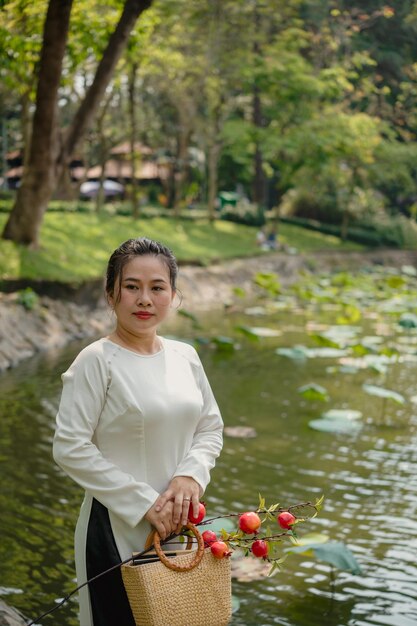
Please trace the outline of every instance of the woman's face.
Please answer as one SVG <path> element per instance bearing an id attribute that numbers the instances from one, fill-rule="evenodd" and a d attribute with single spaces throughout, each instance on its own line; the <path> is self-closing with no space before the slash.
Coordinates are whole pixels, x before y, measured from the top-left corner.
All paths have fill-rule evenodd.
<path id="1" fill-rule="evenodd" d="M 109 299 L 114 309 L 117 319 L 117 325 L 125 331 L 139 337 L 156 332 L 157 327 L 168 315 L 175 293 L 171 286 L 168 266 L 160 257 L 152 255 L 140 255 L 133 258 L 124 266 L 120 284 L 116 286 L 114 293 Z"/>

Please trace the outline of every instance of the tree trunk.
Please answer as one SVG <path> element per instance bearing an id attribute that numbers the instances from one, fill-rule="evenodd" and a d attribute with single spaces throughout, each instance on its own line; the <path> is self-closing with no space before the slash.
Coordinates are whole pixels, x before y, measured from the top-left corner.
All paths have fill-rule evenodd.
<path id="1" fill-rule="evenodd" d="M 136 111 L 136 99 L 135 95 L 136 91 L 136 83 L 138 64 L 134 62 L 132 62 L 128 88 L 129 92 L 129 107 L 130 129 L 130 153 L 131 169 L 132 173 L 131 178 L 131 192 L 132 214 L 134 219 L 138 219 L 140 211 L 138 192 L 138 183 L 136 177 L 137 162 L 136 145 L 137 132 Z"/>
<path id="2" fill-rule="evenodd" d="M 24 169 L 21 186 L 17 192 L 16 201 L 3 232 L 3 238 L 27 245 L 37 246 L 42 219 L 56 182 L 56 163 L 58 147 L 57 134 L 58 93 L 69 26 L 72 0 L 50 0 L 44 26 L 43 43 L 40 61 L 35 110 L 27 165 Z"/>
<path id="3" fill-rule="evenodd" d="M 208 150 L 208 195 L 207 199 L 208 205 L 208 217 L 211 222 L 215 221 L 216 200 L 218 193 L 218 164 L 221 151 L 221 147 L 219 143 L 215 141 L 210 143 Z"/>
<path id="4" fill-rule="evenodd" d="M 30 142 L 31 138 L 32 122 L 30 112 L 30 94 L 28 90 L 22 95 L 21 105 L 22 109 L 21 116 L 21 127 L 23 142 L 24 149 L 23 150 L 22 160 L 23 168 L 25 168 L 29 160 L 30 152 Z"/>
<path id="5" fill-rule="evenodd" d="M 342 241 L 346 242 L 348 235 L 349 223 L 350 219 L 349 210 L 346 208 L 344 208 L 342 216 L 341 231 L 340 236 Z"/>
<path id="6" fill-rule="evenodd" d="M 95 209 L 96 213 L 100 213 L 103 209 L 105 198 L 104 182 L 106 179 L 106 171 L 105 167 L 108 156 L 108 149 L 107 142 L 103 128 L 103 117 L 100 117 L 98 126 L 99 142 L 100 149 L 99 150 L 99 163 L 101 167 L 99 179 L 99 185 L 96 196 L 95 201 Z"/>
<path id="7" fill-rule="evenodd" d="M 79 192 L 79 186 L 73 183 L 71 177 L 71 172 L 69 167 L 57 170 L 57 176 L 55 186 L 52 197 L 55 200 L 73 201 L 77 199 Z M 59 138 L 62 142 L 62 137 L 60 134 Z"/>
<path id="8" fill-rule="evenodd" d="M 99 165 L 101 166 L 99 180 L 99 186 L 96 197 L 95 208 L 96 213 L 100 213 L 103 208 L 105 200 L 105 194 L 104 183 L 106 179 L 106 170 L 105 166 L 109 155 L 109 148 L 105 130 L 105 124 L 106 114 L 113 97 L 113 93 L 111 92 L 103 105 L 97 120 L 97 127 L 99 143 Z"/>
<path id="9" fill-rule="evenodd" d="M 7 153 L 8 155 L 8 137 L 7 118 L 3 115 L 1 121 L 1 133 L 2 139 L 1 143 L 2 151 L 2 176 L 3 180 L 0 186 L 1 188 L 6 189 L 8 188 L 8 183 L 6 175 L 8 168 Z"/>
<path id="10" fill-rule="evenodd" d="M 174 215 L 176 218 L 180 218 L 181 207 L 181 203 L 184 193 L 184 186 L 187 175 L 187 168 L 188 150 L 191 133 L 191 129 L 188 122 L 185 118 L 185 115 L 180 115 L 180 127 L 177 142 L 177 156 L 175 166 L 175 184 L 174 209 Z"/>
<path id="11" fill-rule="evenodd" d="M 213 108 L 211 112 L 211 122 L 209 130 L 208 149 L 208 161 L 207 165 L 208 183 L 208 192 L 207 196 L 208 210 L 208 217 L 211 222 L 215 220 L 216 199 L 218 194 L 218 166 L 222 148 L 221 137 L 220 139 L 221 119 L 221 98 L 219 97 L 217 104 Z"/>
<path id="12" fill-rule="evenodd" d="M 58 92 L 68 31 L 72 0 L 49 0 L 40 64 L 35 114 L 33 124 L 29 163 L 23 175 L 22 184 L 2 236 L 15 242 L 34 246 L 38 245 L 39 231 L 45 211 L 63 167 L 66 167 L 77 145 L 94 119 L 103 96 L 137 19 L 142 12 L 151 6 L 153 0 L 126 0 L 120 19 L 110 38 L 97 69 L 94 79 L 83 100 L 65 137 L 60 150 L 58 150 L 58 133 L 57 110 Z"/>
<path id="13" fill-rule="evenodd" d="M 259 134 L 258 129 L 263 128 L 263 122 L 261 96 L 259 87 L 256 83 L 256 78 L 253 90 L 253 100 L 252 121 L 255 128 L 255 143 L 254 166 L 254 176 L 252 188 L 252 201 L 260 207 L 264 207 L 266 194 L 265 192 L 266 182 L 263 167 L 263 157 L 260 145 Z M 260 17 L 256 3 L 255 4 L 254 23 L 255 33 L 259 32 L 261 26 L 260 21 Z M 256 38 L 253 44 L 253 54 L 255 60 L 261 56 L 261 48 L 258 40 Z"/>
<path id="14" fill-rule="evenodd" d="M 126 0 L 123 11 L 115 30 L 112 34 L 98 66 L 93 82 L 87 92 L 76 114 L 68 132 L 60 159 L 62 165 L 66 164 L 73 153 L 78 143 L 84 135 L 96 114 L 106 89 L 113 75 L 116 66 L 127 44 L 129 36 L 140 14 L 152 5 L 152 0 Z"/>
<path id="15" fill-rule="evenodd" d="M 254 203 L 263 208 L 265 204 L 265 195 L 266 182 L 263 167 L 263 157 L 259 142 L 259 139 L 256 135 L 255 142 L 254 167 L 254 176 L 252 190 L 252 198 Z M 255 127 L 255 132 L 257 135 L 257 130 L 263 126 L 261 104 L 259 90 L 255 85 L 253 97 L 253 123 Z"/>

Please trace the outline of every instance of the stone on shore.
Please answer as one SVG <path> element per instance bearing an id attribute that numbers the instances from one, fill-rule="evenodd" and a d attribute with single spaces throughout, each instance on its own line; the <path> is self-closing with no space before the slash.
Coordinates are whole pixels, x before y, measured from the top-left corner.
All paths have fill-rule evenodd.
<path id="1" fill-rule="evenodd" d="M 0 626 L 25 626 L 29 621 L 17 610 L 12 607 L 8 606 L 4 601 L 0 599 Z"/>

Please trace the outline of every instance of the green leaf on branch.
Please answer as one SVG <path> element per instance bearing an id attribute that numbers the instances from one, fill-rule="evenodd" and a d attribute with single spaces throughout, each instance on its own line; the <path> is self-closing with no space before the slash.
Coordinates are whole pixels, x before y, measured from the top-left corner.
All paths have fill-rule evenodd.
<path id="1" fill-rule="evenodd" d="M 316 510 L 315 515 L 314 513 L 313 518 L 317 515 L 318 512 L 321 508 L 323 504 L 324 500 L 324 494 L 317 500 L 316 501 L 315 506 Z"/>
<path id="2" fill-rule="evenodd" d="M 268 577 L 270 577 L 272 576 L 276 573 L 281 570 L 281 564 L 284 562 L 285 558 L 281 558 L 273 561 L 270 569 L 268 573 Z"/>

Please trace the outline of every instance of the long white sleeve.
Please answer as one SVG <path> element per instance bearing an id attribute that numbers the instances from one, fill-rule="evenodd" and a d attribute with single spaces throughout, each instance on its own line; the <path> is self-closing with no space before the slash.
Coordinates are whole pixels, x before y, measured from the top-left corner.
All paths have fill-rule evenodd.
<path id="1" fill-rule="evenodd" d="M 105 506 L 132 527 L 136 526 L 158 497 L 159 493 L 147 483 L 138 481 L 130 474 L 122 470 L 114 463 L 105 458 L 93 441 L 95 431 L 106 400 L 106 390 L 108 382 L 108 373 L 106 369 L 106 362 L 95 353 L 84 352 L 63 376 L 63 390 L 56 423 L 56 430 L 53 445 L 53 456 L 58 465 L 76 482 Z"/>

